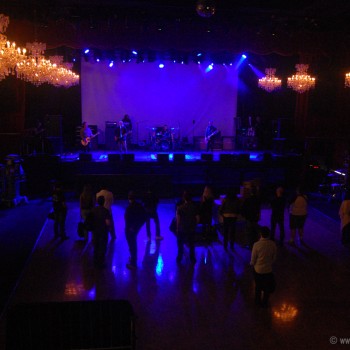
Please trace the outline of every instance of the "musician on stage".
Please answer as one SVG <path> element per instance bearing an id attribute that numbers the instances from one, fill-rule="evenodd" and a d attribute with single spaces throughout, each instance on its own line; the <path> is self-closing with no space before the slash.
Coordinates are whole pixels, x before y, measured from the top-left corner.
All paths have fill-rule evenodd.
<path id="1" fill-rule="evenodd" d="M 207 145 L 206 151 L 208 152 L 209 150 L 213 151 L 215 135 L 216 136 L 218 132 L 217 127 L 213 126 L 212 121 L 210 121 L 209 120 L 208 125 L 205 131 L 205 141 Z"/>
<path id="2" fill-rule="evenodd" d="M 80 130 L 81 143 L 82 145 L 84 153 L 85 152 L 87 152 L 91 150 L 91 142 L 90 142 L 93 135 L 92 131 L 88 125 L 87 122 L 84 121 Z"/>
<path id="3" fill-rule="evenodd" d="M 129 144 L 130 146 L 131 142 L 132 126 L 132 122 L 129 115 L 127 114 L 125 114 L 122 120 L 127 130 L 127 135 L 126 140 L 128 145 Z"/>
<path id="4" fill-rule="evenodd" d="M 119 147 L 120 152 L 124 151 L 127 152 L 127 138 L 128 134 L 129 134 L 127 129 L 123 122 L 124 121 L 119 121 L 118 126 L 115 131 L 115 140 L 117 144 Z"/>

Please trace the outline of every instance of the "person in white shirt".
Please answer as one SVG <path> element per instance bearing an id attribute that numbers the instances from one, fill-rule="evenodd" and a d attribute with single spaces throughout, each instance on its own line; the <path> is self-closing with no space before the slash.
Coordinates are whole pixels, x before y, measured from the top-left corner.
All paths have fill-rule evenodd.
<path id="1" fill-rule="evenodd" d="M 101 186 L 101 187 L 100 191 L 96 194 L 96 202 L 98 197 L 102 196 L 105 198 L 104 207 L 109 210 L 111 216 L 110 229 L 110 233 L 111 237 L 113 240 L 116 239 L 116 236 L 114 223 L 112 210 L 112 206 L 114 202 L 114 197 L 112 192 L 108 190 L 109 189 L 105 186 Z"/>
<path id="2" fill-rule="evenodd" d="M 255 290 L 255 304 L 262 307 L 267 307 L 269 299 L 270 294 L 275 290 L 275 280 L 274 275 L 272 270 L 272 266 L 276 258 L 276 245 L 274 241 L 270 240 L 270 231 L 268 227 L 264 226 L 259 228 L 260 239 L 253 245 L 250 265 L 254 267 Z"/>

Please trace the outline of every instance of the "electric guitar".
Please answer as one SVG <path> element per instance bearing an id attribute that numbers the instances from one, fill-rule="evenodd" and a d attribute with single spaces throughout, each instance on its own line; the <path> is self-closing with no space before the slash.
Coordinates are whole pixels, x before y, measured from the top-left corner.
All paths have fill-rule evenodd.
<path id="1" fill-rule="evenodd" d="M 99 134 L 99 132 L 97 132 L 97 133 L 93 135 L 90 137 L 86 137 L 86 138 L 81 140 L 81 144 L 84 146 L 87 146 L 91 141 L 91 140 Z"/>
<path id="2" fill-rule="evenodd" d="M 219 130 L 216 130 L 208 136 L 205 137 L 205 142 L 208 143 L 213 136 L 219 133 Z"/>
<path id="3" fill-rule="evenodd" d="M 125 138 L 130 134 L 132 133 L 132 130 L 129 131 L 125 133 L 121 136 L 115 136 L 115 141 L 117 141 L 122 140 L 125 136 Z"/>

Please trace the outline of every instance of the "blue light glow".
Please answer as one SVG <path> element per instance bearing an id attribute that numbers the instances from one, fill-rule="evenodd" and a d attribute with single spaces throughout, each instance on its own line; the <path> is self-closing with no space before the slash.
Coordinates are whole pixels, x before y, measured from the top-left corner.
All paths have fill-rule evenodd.
<path id="1" fill-rule="evenodd" d="M 159 66 L 159 68 L 162 68 L 160 69 L 164 68 L 164 64 L 162 63 L 160 63 Z"/>
<path id="2" fill-rule="evenodd" d="M 85 49 L 84 53 L 87 54 L 91 51 L 89 49 Z"/>
<path id="3" fill-rule="evenodd" d="M 114 63 L 112 60 L 109 64 L 109 67 L 113 67 Z"/>
<path id="4" fill-rule="evenodd" d="M 242 58 L 245 59 L 248 57 L 244 54 L 242 54 Z"/>
<path id="5" fill-rule="evenodd" d="M 206 68 L 205 72 L 207 73 L 213 69 L 213 63 L 212 63 Z"/>
<path id="6" fill-rule="evenodd" d="M 137 55 L 138 54 L 137 51 L 133 50 L 132 53 L 133 55 Z"/>
<path id="7" fill-rule="evenodd" d="M 155 271 L 157 276 L 161 276 L 163 271 L 164 266 L 164 262 L 161 255 L 159 255 L 158 258 L 156 267 Z"/>

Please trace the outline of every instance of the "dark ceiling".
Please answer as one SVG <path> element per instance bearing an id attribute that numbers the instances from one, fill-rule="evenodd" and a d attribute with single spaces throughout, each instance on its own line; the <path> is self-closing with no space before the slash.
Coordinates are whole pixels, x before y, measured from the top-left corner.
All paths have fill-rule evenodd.
<path id="1" fill-rule="evenodd" d="M 10 25 L 6 33 L 12 39 L 21 42 L 38 40 L 46 42 L 50 48 L 64 45 L 77 49 L 81 49 L 87 46 L 104 49 L 127 48 L 145 48 L 159 50 L 175 49 L 188 51 L 197 49 L 217 51 L 252 51 L 260 54 L 275 53 L 286 55 L 296 54 L 303 55 L 329 55 L 335 52 L 346 52 L 350 36 L 350 1 L 330 0 L 302 0 L 286 1 L 268 0 L 264 1 L 250 0 L 241 1 L 229 0 L 202 0 L 202 3 L 215 4 L 215 14 L 208 18 L 200 16 L 196 11 L 197 0 L 151 0 L 128 1 L 122 0 L 88 0 L 29 1 L 21 0 L 9 1 L 0 6 L 0 13 L 10 16 Z"/>

